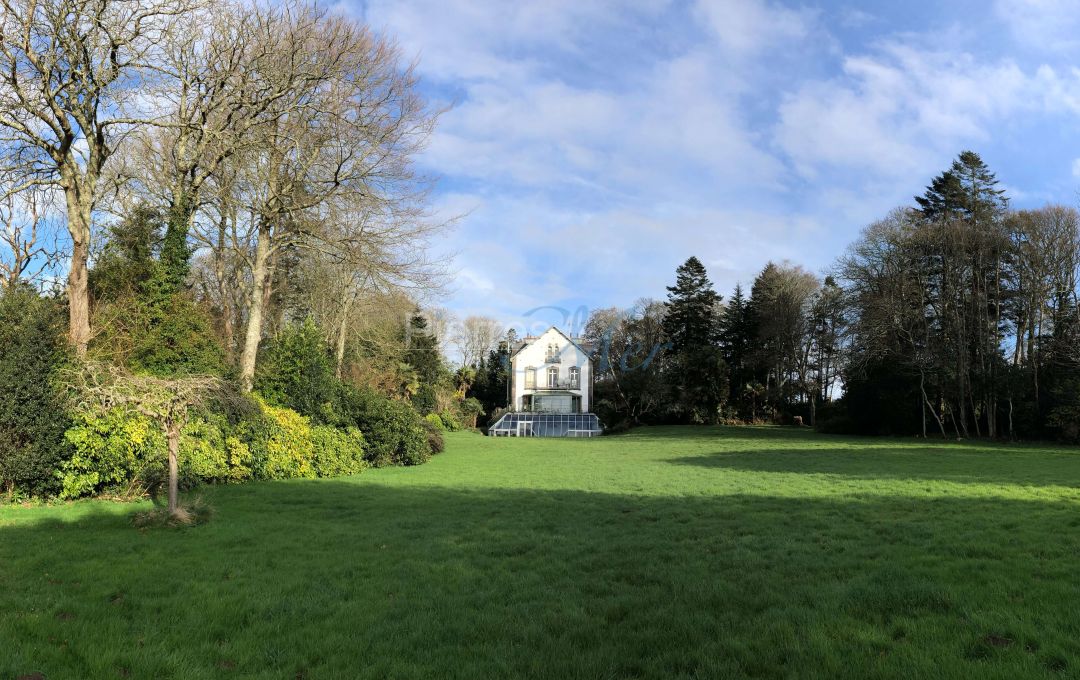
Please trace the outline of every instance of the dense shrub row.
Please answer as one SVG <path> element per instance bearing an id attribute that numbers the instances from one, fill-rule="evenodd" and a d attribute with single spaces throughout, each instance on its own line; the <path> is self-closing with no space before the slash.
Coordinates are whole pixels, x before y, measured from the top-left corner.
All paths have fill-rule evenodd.
<path id="1" fill-rule="evenodd" d="M 357 427 L 341 429 L 326 425 L 313 425 L 309 418 L 289 409 L 270 406 L 256 398 L 254 411 L 235 423 L 218 414 L 204 414 L 191 419 L 182 430 L 180 454 L 180 479 L 182 488 L 205 482 L 238 482 L 254 479 L 311 478 L 359 473 L 369 465 L 365 457 L 365 439 Z M 160 429 L 146 417 L 128 409 L 114 408 L 103 415 L 81 414 L 65 435 L 74 452 L 60 467 L 61 497 L 71 498 L 104 493 L 132 493 L 156 486 L 163 481 L 165 472 L 165 441 Z"/>
<path id="2" fill-rule="evenodd" d="M 407 298 L 378 297 L 386 311 L 367 337 L 352 337 L 334 316 L 337 335 L 319 326 L 299 292 L 309 281 L 294 277 L 265 303 L 265 338 L 258 349 L 253 376 L 238 344 L 246 321 L 240 308 L 220 307 L 222 292 L 207 297 L 208 288 L 192 286 L 198 276 L 192 266 L 185 198 L 178 203 L 162 206 L 136 202 L 115 221 L 102 225 L 104 237 L 88 271 L 93 335 L 81 353 L 69 347 L 65 302 L 61 295 L 45 295 L 30 285 L 0 283 L 0 500 L 56 496 L 70 498 L 109 493 L 139 493 L 164 482 L 169 436 L 178 444 L 178 485 L 353 474 L 368 466 L 421 464 L 443 448 L 442 432 L 474 423 L 483 405 L 464 397 L 473 374 L 449 372 L 423 316 L 414 308 L 407 329 L 399 326 Z M 293 252 L 282 272 L 303 269 L 301 258 Z M 333 353 L 327 339 L 338 335 Z"/>
<path id="3" fill-rule="evenodd" d="M 186 489 L 203 482 L 226 483 L 260 479 L 308 478 L 355 474 L 370 466 L 418 465 L 443 449 L 442 428 L 428 427 L 410 406 L 371 392 L 341 385 L 333 410 L 338 416 L 335 424 L 315 423 L 312 418 L 285 407 L 273 406 L 256 396 L 251 411 L 232 421 L 219 413 L 204 413 L 192 418 L 182 430 L 180 456 L 180 485 Z M 163 483 L 165 471 L 165 440 L 158 425 L 133 410 L 116 407 L 103 415 L 90 412 L 77 414 L 64 437 L 69 456 L 58 464 L 58 494 L 67 499 L 106 493 L 133 494 Z M 53 473 L 44 469 L 44 478 Z"/>
<path id="4" fill-rule="evenodd" d="M 228 407 L 206 407 L 194 412 L 180 432 L 180 487 L 189 488 L 200 483 L 231 483 L 257 479 L 308 478 L 355 474 L 370 466 L 421 465 L 443 448 L 442 430 L 461 428 L 452 414 L 432 415 L 438 426 L 427 423 L 409 403 L 341 382 L 334 376 L 317 329 L 309 323 L 293 327 L 267 346 L 254 395 Z M 131 495 L 157 487 L 165 481 L 166 443 L 160 424 L 129 407 L 115 406 L 106 410 L 71 407 L 63 372 L 70 363 L 62 333 L 62 304 L 27 290 L 0 294 L 0 472 L 0 491 L 10 498 L 31 496 L 73 498 L 102 494 Z"/>

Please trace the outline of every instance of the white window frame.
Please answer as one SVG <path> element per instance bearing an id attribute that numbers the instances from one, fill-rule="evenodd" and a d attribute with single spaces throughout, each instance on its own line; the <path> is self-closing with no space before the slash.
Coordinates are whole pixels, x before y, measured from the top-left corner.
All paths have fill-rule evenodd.
<path id="1" fill-rule="evenodd" d="M 576 366 L 571 366 L 568 370 L 569 383 L 571 388 L 580 388 L 580 368 Z"/>
<path id="2" fill-rule="evenodd" d="M 525 369 L 525 376 L 524 385 L 525 389 L 536 389 L 536 369 L 530 366 Z"/>
<path id="3" fill-rule="evenodd" d="M 558 367 L 553 366 L 548 368 L 547 373 L 547 386 L 550 388 L 556 388 L 558 385 L 559 375 L 559 371 Z"/>
<path id="4" fill-rule="evenodd" d="M 559 347 L 557 343 L 549 343 L 547 347 L 546 353 L 546 357 L 545 357 L 547 361 L 558 361 L 561 353 Z"/>

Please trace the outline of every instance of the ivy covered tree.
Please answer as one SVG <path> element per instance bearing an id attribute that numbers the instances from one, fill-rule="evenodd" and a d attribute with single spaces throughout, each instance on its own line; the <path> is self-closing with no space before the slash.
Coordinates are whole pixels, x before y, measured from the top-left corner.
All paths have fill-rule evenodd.
<path id="1" fill-rule="evenodd" d="M 266 341 L 261 349 L 254 388 L 271 404 L 290 408 L 319 422 L 330 422 L 335 417 L 327 410 L 336 398 L 337 383 L 328 347 L 321 331 L 311 319 L 307 318 L 301 323 L 288 324 L 276 337 Z"/>
<path id="2" fill-rule="evenodd" d="M 162 242 L 160 259 L 164 284 L 174 292 L 185 289 L 190 271 L 190 261 L 192 254 L 188 241 L 188 226 L 193 208 L 189 197 L 182 195 L 167 211 L 166 229 Z"/>
<path id="3" fill-rule="evenodd" d="M 122 220 L 110 228 L 108 238 L 90 274 L 91 294 L 96 303 L 94 324 L 99 332 L 90 349 L 96 356 L 121 363 L 136 372 L 162 376 L 209 374 L 224 374 L 224 351 L 214 334 L 209 314 L 180 283 L 177 277 L 187 270 L 188 250 L 162 236 L 164 228 L 161 213 L 145 204 L 135 208 Z"/>

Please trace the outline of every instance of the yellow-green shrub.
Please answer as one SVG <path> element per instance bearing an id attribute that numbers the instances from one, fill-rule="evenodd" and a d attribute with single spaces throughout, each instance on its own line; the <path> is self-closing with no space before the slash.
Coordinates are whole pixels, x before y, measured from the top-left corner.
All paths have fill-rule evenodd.
<path id="1" fill-rule="evenodd" d="M 254 455 L 247 444 L 235 435 L 225 437 L 225 445 L 228 470 L 228 480 L 237 482 L 252 479 L 254 472 Z"/>
<path id="2" fill-rule="evenodd" d="M 444 421 L 440 414 L 432 412 L 423 417 L 424 421 L 439 431 L 444 431 L 447 429 L 444 423 Z"/>
<path id="3" fill-rule="evenodd" d="M 341 429 L 323 425 L 312 426 L 310 419 L 290 409 L 270 406 L 257 399 L 258 411 L 232 426 L 221 414 L 204 414 L 193 418 L 181 431 L 179 462 L 181 486 L 188 487 L 204 482 L 238 482 L 254 478 L 273 479 L 304 478 L 356 474 L 369 466 L 365 460 L 365 438 L 356 427 Z M 115 408 L 103 413 L 83 413 L 76 416 L 75 425 L 64 434 L 74 451 L 72 458 L 65 462 L 58 474 L 62 487 L 62 497 L 72 498 L 116 490 L 136 492 L 164 481 L 167 450 L 159 424 L 131 410 Z"/>
<path id="4" fill-rule="evenodd" d="M 263 403 L 262 407 L 272 424 L 266 444 L 267 454 L 265 465 L 265 476 L 270 479 L 312 478 L 317 475 L 313 464 L 314 448 L 310 419 L 290 409 L 274 407 Z"/>
<path id="5" fill-rule="evenodd" d="M 65 432 L 65 437 L 75 450 L 72 458 L 64 463 L 58 473 L 62 486 L 61 497 L 73 498 L 146 483 L 160 477 L 164 467 L 165 445 L 164 438 L 158 426 L 144 416 L 126 409 L 114 408 L 102 414 L 80 413 L 75 415 L 75 424 Z"/>
<path id="6" fill-rule="evenodd" d="M 229 467 L 224 434 L 219 424 L 200 418 L 194 418 L 182 429 L 179 454 L 179 466 L 184 485 L 189 486 L 200 481 L 225 481 L 229 476 Z"/>
<path id="7" fill-rule="evenodd" d="M 369 467 L 364 458 L 365 441 L 361 432 L 353 426 L 343 430 L 328 426 L 314 426 L 312 430 L 314 457 L 314 466 L 319 477 L 356 474 Z"/>

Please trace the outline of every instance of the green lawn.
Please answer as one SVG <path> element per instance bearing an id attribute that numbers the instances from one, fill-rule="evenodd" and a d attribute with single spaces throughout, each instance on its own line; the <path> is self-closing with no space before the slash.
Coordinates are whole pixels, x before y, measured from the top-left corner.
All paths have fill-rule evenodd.
<path id="1" fill-rule="evenodd" d="M 210 524 L 188 529 L 134 530 L 128 516 L 139 506 L 92 502 L 53 507 L 0 509 L 0 680 L 37 672 L 50 679 L 89 678 L 634 678 L 821 677 L 963 678 L 1078 677 L 1080 663 L 1080 450 L 1047 446 L 1003 446 L 830 437 L 799 430 L 764 428 L 649 428 L 593 440 L 516 440 L 451 434 L 446 452 L 420 468 L 379 470 L 344 479 L 262 483 L 203 490 L 216 513 Z"/>

